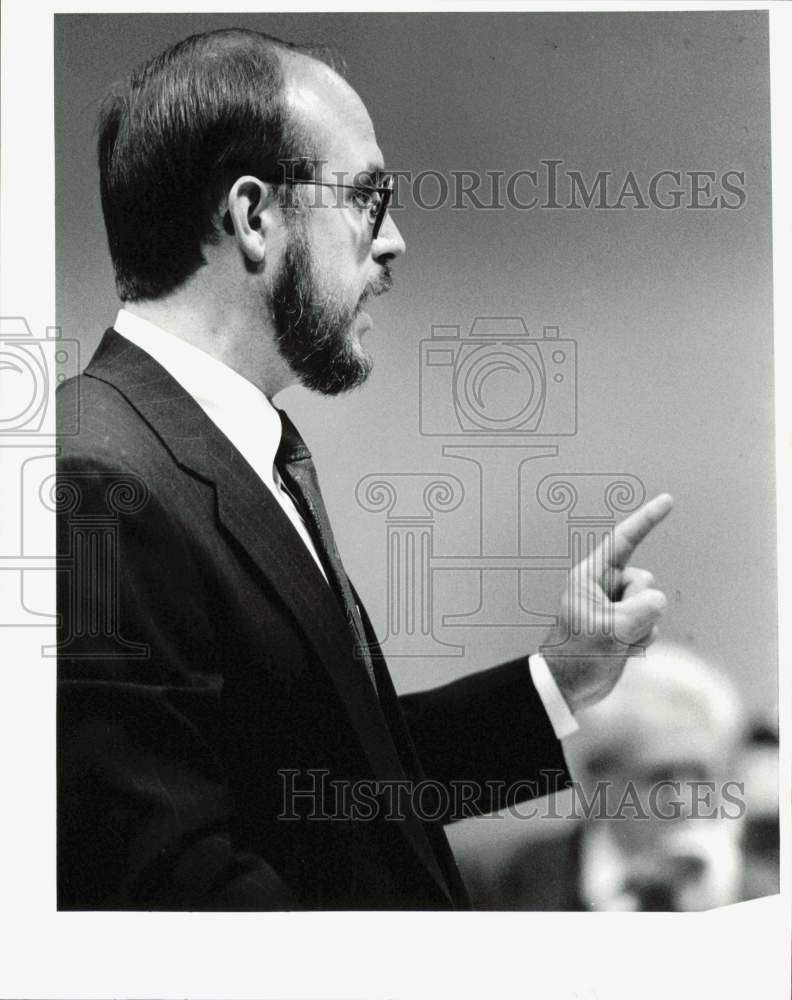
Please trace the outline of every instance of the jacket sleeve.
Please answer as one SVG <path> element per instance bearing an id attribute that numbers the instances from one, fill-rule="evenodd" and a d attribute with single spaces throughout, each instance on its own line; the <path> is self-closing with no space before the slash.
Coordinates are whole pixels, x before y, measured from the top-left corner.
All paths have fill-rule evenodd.
<path id="1" fill-rule="evenodd" d="M 58 710 L 58 904 L 60 909 L 271 910 L 298 906 L 285 883 L 265 858 L 235 850 L 229 831 L 229 785 L 221 753 L 222 679 L 219 664 L 207 662 L 207 630 L 213 626 L 184 597 L 184 578 L 200 588 L 200 575 L 183 528 L 129 471 L 114 472 L 98 458 L 61 458 L 58 470 L 58 605 L 59 609 Z M 109 489 L 117 491 L 108 517 Z"/>
<path id="2" fill-rule="evenodd" d="M 524 800 L 560 791 L 570 785 L 571 781 L 562 749 L 531 679 L 526 657 L 472 675 L 438 688 L 401 697 L 400 703 L 423 770 L 429 780 L 443 786 L 449 809 L 446 820 L 451 821 L 508 807 Z"/>

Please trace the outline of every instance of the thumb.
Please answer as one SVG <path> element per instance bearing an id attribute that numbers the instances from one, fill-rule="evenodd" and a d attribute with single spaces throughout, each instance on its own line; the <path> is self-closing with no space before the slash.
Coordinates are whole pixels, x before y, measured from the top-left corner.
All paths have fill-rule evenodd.
<path id="1" fill-rule="evenodd" d="M 667 606 L 667 599 L 661 591 L 654 589 L 646 589 L 613 605 L 613 609 L 615 616 L 615 631 L 620 641 L 632 644 L 645 636 L 660 619 Z"/>

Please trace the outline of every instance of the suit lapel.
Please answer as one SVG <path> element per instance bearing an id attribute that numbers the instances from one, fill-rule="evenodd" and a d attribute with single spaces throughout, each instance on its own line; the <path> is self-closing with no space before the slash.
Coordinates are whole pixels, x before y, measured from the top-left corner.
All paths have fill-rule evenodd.
<path id="1" fill-rule="evenodd" d="M 218 518 L 283 600 L 325 666 L 344 705 L 376 779 L 403 780 L 405 775 L 378 698 L 363 665 L 352 657 L 353 638 L 340 605 L 283 510 L 246 461 L 179 383 L 148 354 L 109 328 L 84 374 L 104 381 L 120 391 L 159 436 L 177 463 L 215 486 Z M 420 821 L 410 816 L 399 825 L 432 876 L 444 892 L 448 891 Z"/>

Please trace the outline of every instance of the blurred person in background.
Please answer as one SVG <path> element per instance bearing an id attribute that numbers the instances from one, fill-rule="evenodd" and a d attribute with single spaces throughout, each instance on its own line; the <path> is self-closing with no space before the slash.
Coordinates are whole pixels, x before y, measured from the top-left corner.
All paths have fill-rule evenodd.
<path id="1" fill-rule="evenodd" d="M 580 714 L 580 732 L 568 745 L 571 769 L 580 786 L 564 822 L 544 822 L 554 835 L 522 840 L 488 883 L 474 870 L 465 871 L 475 906 L 484 909 L 630 911 L 677 911 L 700 910 L 736 902 L 743 898 L 743 866 L 741 852 L 745 806 L 740 788 L 739 751 L 743 728 L 739 700 L 729 679 L 699 656 L 682 647 L 657 643 L 643 657 L 629 660 L 621 682 L 610 698 Z M 541 816 L 531 828 L 541 828 Z"/>
<path id="2" fill-rule="evenodd" d="M 777 707 L 762 717 L 756 718 L 748 729 L 739 757 L 738 774 L 745 787 L 746 812 L 743 827 L 743 882 L 741 899 L 748 900 L 778 893 L 780 856 L 779 831 L 779 736 Z"/>

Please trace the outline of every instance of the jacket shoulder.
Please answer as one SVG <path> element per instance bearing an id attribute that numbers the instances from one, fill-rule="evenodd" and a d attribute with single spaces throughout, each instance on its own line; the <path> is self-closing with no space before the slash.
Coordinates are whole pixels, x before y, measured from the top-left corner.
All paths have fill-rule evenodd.
<path id="1" fill-rule="evenodd" d="M 80 465 L 138 468 L 142 470 L 150 468 L 152 460 L 163 461 L 167 455 L 158 438 L 140 414 L 119 390 L 109 383 L 85 374 L 81 374 L 62 383 L 56 391 L 56 410 L 60 467 Z"/>

